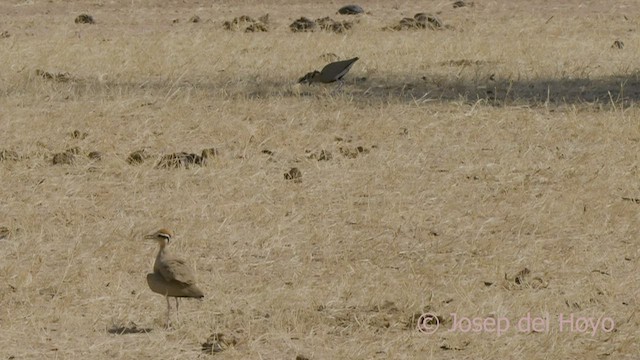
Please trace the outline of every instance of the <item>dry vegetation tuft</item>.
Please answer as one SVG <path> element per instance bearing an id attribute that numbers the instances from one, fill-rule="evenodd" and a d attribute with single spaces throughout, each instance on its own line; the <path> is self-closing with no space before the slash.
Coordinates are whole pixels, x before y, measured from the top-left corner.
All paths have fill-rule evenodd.
<path id="1" fill-rule="evenodd" d="M 0 358 L 109 359 L 113 358 L 346 359 L 636 359 L 640 351 L 640 152 L 639 3 L 632 1 L 474 1 L 472 6 L 453 6 L 453 2 L 359 2 L 366 15 L 336 15 L 341 4 L 305 1 L 213 2 L 197 5 L 181 1 L 11 1 L 0 3 L 0 67 L 0 351 Z M 156 249 L 141 237 L 163 225 L 177 232 L 172 247 L 196 270 L 205 301 L 183 301 L 178 324 L 172 332 L 163 330 L 165 300 L 146 287 Z M 297 85 L 298 77 L 325 64 L 327 53 L 340 60 L 359 56 L 343 87 Z M 349 31 L 292 33 L 288 25 L 302 17 L 354 22 Z M 511 320 L 511 328 L 499 336 L 495 332 L 449 331 L 461 317 Z M 440 30 L 382 31 L 383 27 L 418 13 L 433 14 L 447 26 Z M 223 22 L 245 15 L 255 19 L 269 13 L 268 32 L 226 31 Z M 599 327 L 586 333 L 560 327 L 559 317 L 610 319 Z M 547 329 L 518 332 L 515 323 L 525 315 L 549 317 Z M 423 330 L 438 320 L 441 328 L 429 336 L 416 330 L 423 313 L 434 314 Z M 83 13 L 93 21 L 90 26 L 74 19 Z"/>

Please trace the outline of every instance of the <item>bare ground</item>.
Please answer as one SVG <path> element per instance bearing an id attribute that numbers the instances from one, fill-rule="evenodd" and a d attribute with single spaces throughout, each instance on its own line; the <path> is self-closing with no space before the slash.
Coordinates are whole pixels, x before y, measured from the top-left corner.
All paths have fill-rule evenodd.
<path id="1" fill-rule="evenodd" d="M 636 359 L 640 351 L 639 141 L 638 6 L 637 2 L 533 1 L 489 2 L 476 0 L 473 7 L 454 9 L 449 2 L 411 3 L 359 2 L 368 11 L 348 33 L 291 33 L 287 25 L 301 16 L 353 19 L 334 15 L 339 5 L 281 1 L 200 3 L 21 1 L 0 4 L 0 88 L 0 350 L 0 358 L 209 358 L 202 346 L 212 334 L 221 333 L 235 345 L 220 344 L 222 358 L 307 359 Z M 184 301 L 173 330 L 163 330 L 165 302 L 144 283 L 157 249 L 141 237 L 165 225 L 177 233 L 173 246 L 197 271 L 205 301 Z M 322 68 L 327 52 L 341 58 L 360 57 L 339 93 L 331 86 L 300 86 L 295 81 L 308 71 Z M 162 155 L 213 148 L 219 153 L 202 167 L 159 169 L 155 166 Z M 436 13 L 449 27 L 443 30 L 382 31 L 383 27 L 421 11 Z M 271 24 L 267 33 L 226 32 L 221 23 L 241 15 L 256 17 L 270 13 Z M 425 312 L 439 316 L 441 326 L 433 335 L 417 331 L 418 317 Z M 546 319 L 536 331 L 517 326 L 526 317 Z M 132 152 L 143 149 L 150 158 L 138 165 L 126 161 Z M 462 317 L 486 321 L 482 327 L 460 328 Z M 96 25 L 73 23 L 80 13 L 93 15 Z M 492 330 L 491 319 L 510 322 L 503 334 Z M 295 181 L 284 177 L 295 166 L 303 176 Z M 611 48 L 615 39 L 624 42 L 624 49 Z"/>

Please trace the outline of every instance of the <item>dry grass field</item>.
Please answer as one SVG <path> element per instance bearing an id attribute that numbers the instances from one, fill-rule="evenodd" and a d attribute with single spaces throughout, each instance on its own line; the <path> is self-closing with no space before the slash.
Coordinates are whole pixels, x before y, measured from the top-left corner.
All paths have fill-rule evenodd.
<path id="1" fill-rule="evenodd" d="M 0 8 L 0 359 L 637 359 L 640 355 L 640 5 L 637 1 L 476 0 L 473 7 L 453 8 L 451 1 L 359 1 L 368 14 L 356 16 L 335 15 L 342 2 L 268 0 L 255 5 L 251 1 L 51 0 L 6 0 Z M 145 284 L 158 249 L 142 237 L 164 226 L 177 233 L 170 246 L 195 269 L 205 300 L 183 300 L 172 329 L 164 329 L 166 303 Z M 343 59 L 359 56 L 340 91 L 333 85 L 300 85 L 297 79 L 334 58 Z M 347 32 L 291 32 L 288 25 L 302 16 L 357 21 Z M 382 31 L 386 27 L 422 11 L 436 14 L 448 27 L 438 30 Z M 157 168 L 162 155 L 180 152 L 198 153 L 210 147 L 218 151 L 201 166 Z M 268 32 L 225 31 L 223 22 L 245 14 L 255 18 L 269 13 Z M 433 334 L 417 330 L 422 313 L 433 313 L 441 323 Z M 140 164 L 128 161 L 130 154 L 143 149 L 148 158 Z M 210 353 L 203 346 L 213 334 L 223 334 Z M 75 24 L 75 17 L 90 13 L 96 24 Z M 284 174 L 296 167 L 303 177 L 287 181 Z M 527 315 L 544 319 L 527 329 Z M 622 50 L 611 46 L 617 39 L 625 44 Z"/>

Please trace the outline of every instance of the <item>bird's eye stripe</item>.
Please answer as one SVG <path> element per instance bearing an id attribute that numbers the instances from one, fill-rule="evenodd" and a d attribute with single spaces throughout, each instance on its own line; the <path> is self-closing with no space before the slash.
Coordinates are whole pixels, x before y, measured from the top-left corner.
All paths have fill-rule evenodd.
<path id="1" fill-rule="evenodd" d="M 158 234 L 158 236 L 159 236 L 166 239 L 166 240 L 170 240 L 170 236 L 166 234 Z"/>

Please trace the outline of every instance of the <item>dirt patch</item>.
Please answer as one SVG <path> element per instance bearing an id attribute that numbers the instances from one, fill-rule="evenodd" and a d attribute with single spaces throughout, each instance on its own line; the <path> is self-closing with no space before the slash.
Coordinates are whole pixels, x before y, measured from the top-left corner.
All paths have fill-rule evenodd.
<path id="1" fill-rule="evenodd" d="M 332 32 L 337 33 L 342 33 L 352 28 L 354 24 L 354 21 L 337 21 L 329 17 L 320 18 L 315 20 L 310 19 L 305 17 L 301 17 L 293 22 L 289 27 L 292 32 L 311 32 L 317 30 Z"/>
<path id="2" fill-rule="evenodd" d="M 11 235 L 11 233 L 10 229 L 4 226 L 0 226 L 0 240 L 7 238 Z"/>
<path id="3" fill-rule="evenodd" d="M 324 61 L 331 62 L 336 61 L 340 58 L 339 57 L 337 54 L 333 53 L 324 53 L 326 54 L 322 54 L 319 58 Z"/>
<path id="4" fill-rule="evenodd" d="M 70 165 L 74 164 L 76 159 L 76 155 L 74 153 L 70 152 L 60 152 L 62 153 L 57 153 L 53 155 L 52 160 L 52 164 L 55 165 Z"/>
<path id="5" fill-rule="evenodd" d="M 66 153 L 69 153 L 75 155 L 79 155 L 81 151 L 79 147 L 75 146 L 77 147 L 72 147 L 65 150 Z"/>
<path id="6" fill-rule="evenodd" d="M 76 162 L 77 158 L 81 151 L 79 147 L 74 147 L 66 149 L 64 152 L 53 154 L 52 161 L 52 165 L 72 165 Z"/>
<path id="7" fill-rule="evenodd" d="M 330 151 L 322 149 L 318 152 L 311 152 L 309 149 L 307 152 L 307 157 L 310 159 L 314 159 L 318 161 L 328 161 L 332 159 L 333 157 L 332 153 Z"/>
<path id="8" fill-rule="evenodd" d="M 6 150 L 0 150 L 0 161 L 16 161 L 20 159 L 18 153 L 12 150 L 8 150 L 4 149 Z"/>
<path id="9" fill-rule="evenodd" d="M 362 154 L 366 154 L 370 152 L 370 149 L 368 149 L 362 146 L 356 146 L 355 148 L 345 147 L 340 147 L 339 150 L 341 154 L 345 157 L 353 159 L 353 158 L 357 158 L 358 156 Z"/>
<path id="10" fill-rule="evenodd" d="M 246 32 L 265 32 L 269 31 L 269 25 L 270 21 L 269 14 L 265 14 L 256 20 L 249 16 L 244 15 L 237 17 L 230 21 L 225 21 L 223 24 L 223 28 L 227 30 L 233 31 L 237 31 L 242 30 Z"/>
<path id="11" fill-rule="evenodd" d="M 144 163 L 147 159 L 151 157 L 151 156 L 146 149 L 141 149 L 135 151 L 131 153 L 130 154 L 127 159 L 127 163 L 132 164 L 130 165 L 135 165 Z"/>
<path id="12" fill-rule="evenodd" d="M 218 150 L 214 148 L 203 149 L 200 155 L 193 153 L 181 152 L 163 155 L 155 168 L 189 168 L 195 165 L 201 166 L 206 165 L 207 160 L 218 156 Z"/>
<path id="13" fill-rule="evenodd" d="M 144 328 L 138 327 L 134 322 L 130 322 L 126 325 L 113 325 L 106 331 L 110 334 L 116 335 L 139 334 L 145 334 L 150 332 L 153 330 L 150 328 Z"/>
<path id="14" fill-rule="evenodd" d="M 413 18 L 406 17 L 402 19 L 395 25 L 385 27 L 383 30 L 392 30 L 396 31 L 418 29 L 426 29 L 435 30 L 442 29 L 445 27 L 443 23 L 439 18 L 434 15 L 427 13 L 416 13 Z"/>
<path id="15" fill-rule="evenodd" d="M 208 161 L 214 158 L 219 156 L 219 152 L 218 149 L 211 147 L 213 148 L 207 148 L 202 150 L 201 155 L 201 157 L 202 165 L 206 165 Z"/>
<path id="16" fill-rule="evenodd" d="M 301 183 L 302 181 L 302 172 L 296 167 L 292 167 L 288 172 L 284 173 L 284 179 L 287 180 L 292 181 L 295 183 Z"/>
<path id="17" fill-rule="evenodd" d="M 91 15 L 87 14 L 81 14 L 77 16 L 74 21 L 77 24 L 95 24 L 95 20 L 94 19 Z"/>
<path id="18" fill-rule="evenodd" d="M 84 140 L 88 135 L 88 133 L 79 131 L 80 130 L 75 130 L 70 133 L 71 138 L 76 139 Z"/>
<path id="19" fill-rule="evenodd" d="M 548 282 L 544 278 L 543 274 L 534 273 L 529 269 L 525 267 L 512 276 L 505 274 L 505 288 L 512 290 L 527 288 L 536 289 L 543 289 L 548 286 Z"/>
<path id="20" fill-rule="evenodd" d="M 439 62 L 438 64 L 442 66 L 459 66 L 484 65 L 488 63 L 487 61 L 481 60 L 459 59 L 461 60 L 451 60 Z"/>
<path id="21" fill-rule="evenodd" d="M 305 32 L 314 31 L 317 26 L 315 21 L 312 20 L 306 17 L 301 17 L 293 22 L 293 23 L 289 25 L 290 30 L 293 32 Z"/>
<path id="22" fill-rule="evenodd" d="M 342 33 L 352 28 L 354 22 L 350 21 L 336 21 L 329 17 L 324 17 L 315 21 L 319 26 L 321 30 L 328 31 L 336 33 Z"/>
<path id="23" fill-rule="evenodd" d="M 162 156 L 162 157 L 156 166 L 156 168 L 189 168 L 194 165 L 202 165 L 202 159 L 199 155 L 192 153 L 180 152 L 178 153 L 169 154 Z"/>
<path id="24" fill-rule="evenodd" d="M 616 49 L 624 49 L 624 42 L 620 40 L 615 40 L 612 45 L 611 48 Z"/>
<path id="25" fill-rule="evenodd" d="M 92 151 L 86 156 L 90 159 L 95 161 L 99 161 L 103 159 L 104 155 L 101 152 L 97 151 Z"/>
<path id="26" fill-rule="evenodd" d="M 234 335 L 226 335 L 222 333 L 215 333 L 210 335 L 206 341 L 202 345 L 202 352 L 210 355 L 221 352 L 226 350 L 230 347 L 235 346 L 239 343 L 238 338 Z"/>
<path id="27" fill-rule="evenodd" d="M 36 75 L 44 79 L 48 80 L 52 80 L 58 82 L 67 82 L 71 80 L 72 79 L 71 75 L 67 72 L 61 73 L 50 72 L 39 69 L 36 69 L 35 74 L 36 72 Z"/>
<path id="28" fill-rule="evenodd" d="M 467 7 L 472 7 L 475 5 L 474 2 L 469 2 L 462 0 L 458 0 L 453 3 L 453 7 L 454 9 L 458 8 Z"/>

